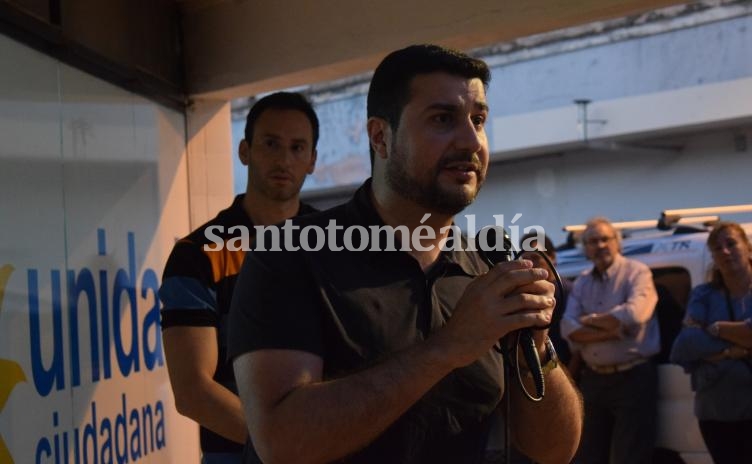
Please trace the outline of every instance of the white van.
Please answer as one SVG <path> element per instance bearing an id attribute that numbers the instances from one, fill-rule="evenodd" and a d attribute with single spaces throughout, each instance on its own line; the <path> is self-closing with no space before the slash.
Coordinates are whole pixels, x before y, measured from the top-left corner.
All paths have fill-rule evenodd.
<path id="1" fill-rule="evenodd" d="M 736 214 L 752 212 L 752 205 L 731 206 L 664 211 L 659 220 L 620 222 L 613 225 L 622 232 L 622 255 L 646 263 L 652 269 L 659 298 L 656 309 L 661 329 L 661 351 L 657 357 L 659 365 L 658 446 L 663 460 L 655 463 L 713 464 L 704 445 L 693 410 L 694 395 L 690 387 L 690 378 L 679 366 L 670 364 L 668 358 L 672 343 L 680 328 L 690 291 L 694 286 L 706 282 L 712 260 L 706 242 L 710 228 L 721 219 L 719 215 L 723 214 L 725 219 L 738 221 Z M 580 238 L 584 225 L 564 227 L 569 234 L 568 242 L 557 250 L 558 271 L 563 278 L 574 279 L 583 271 L 593 266 L 584 255 Z M 740 222 L 749 236 L 752 236 L 752 223 Z"/>

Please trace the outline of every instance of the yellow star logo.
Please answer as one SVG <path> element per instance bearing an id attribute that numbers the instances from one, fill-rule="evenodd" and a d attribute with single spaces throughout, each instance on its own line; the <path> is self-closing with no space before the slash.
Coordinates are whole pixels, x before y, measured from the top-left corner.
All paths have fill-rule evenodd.
<path id="1" fill-rule="evenodd" d="M 20 382 L 27 381 L 24 373 L 19 364 L 11 360 L 0 359 L 0 413 L 1 413 L 14 387 Z M 0 268 L 0 312 L 2 312 L 2 305 L 5 293 L 5 289 L 8 281 L 14 269 L 12 265 L 6 264 Z M 1 436 L 0 437 L 0 464 L 13 464 L 13 460 L 11 455 Z"/>

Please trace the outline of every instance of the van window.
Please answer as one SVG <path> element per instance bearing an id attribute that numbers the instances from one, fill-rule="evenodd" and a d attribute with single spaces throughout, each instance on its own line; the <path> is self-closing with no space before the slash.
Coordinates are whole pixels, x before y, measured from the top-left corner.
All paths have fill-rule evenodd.
<path id="1" fill-rule="evenodd" d="M 658 302 L 656 306 L 656 313 L 660 327 L 661 345 L 661 351 L 655 358 L 658 363 L 668 363 L 670 351 L 674 340 L 681 328 L 683 319 L 691 288 L 691 280 L 689 272 L 685 269 L 680 267 L 652 268 L 654 281 L 658 297 Z"/>

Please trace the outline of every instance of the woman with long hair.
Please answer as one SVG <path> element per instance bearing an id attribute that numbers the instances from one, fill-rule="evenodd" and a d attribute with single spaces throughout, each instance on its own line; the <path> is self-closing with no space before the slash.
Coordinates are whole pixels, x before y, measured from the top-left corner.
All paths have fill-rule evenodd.
<path id="1" fill-rule="evenodd" d="M 743 228 L 738 224 L 731 222 L 721 222 L 710 232 L 707 243 L 713 259 L 711 282 L 694 287 L 690 297 L 683 327 L 674 343 L 670 359 L 691 373 L 692 387 L 695 392 L 695 412 L 705 444 L 716 464 L 752 462 L 752 360 L 750 356 L 752 349 L 752 246 Z"/>

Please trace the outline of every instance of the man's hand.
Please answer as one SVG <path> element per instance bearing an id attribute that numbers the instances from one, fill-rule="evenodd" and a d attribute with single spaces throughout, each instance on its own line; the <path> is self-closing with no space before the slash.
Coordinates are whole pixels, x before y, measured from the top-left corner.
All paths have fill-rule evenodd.
<path id="1" fill-rule="evenodd" d="M 593 313 L 585 315 L 580 318 L 580 322 L 582 325 L 609 332 L 618 331 L 620 327 L 620 321 L 615 317 L 606 313 Z"/>
<path id="2" fill-rule="evenodd" d="M 582 344 L 586 344 L 618 339 L 622 338 L 622 327 L 620 321 L 615 317 L 609 314 L 603 313 L 591 313 L 581 316 L 578 320 L 583 327 L 576 330 L 569 335 L 571 341 Z"/>
<path id="3" fill-rule="evenodd" d="M 452 317 L 444 328 L 433 335 L 428 341 L 445 350 L 447 358 L 452 364 L 453 368 L 465 366 L 480 358 L 501 338 L 510 332 L 527 327 L 543 327 L 549 324 L 555 304 L 553 284 L 547 281 L 548 273 L 545 269 L 533 268 L 530 260 L 498 263 L 486 274 L 477 278 L 469 285 L 457 304 Z M 536 343 L 541 347 L 546 335 L 546 331 L 536 331 Z"/>

